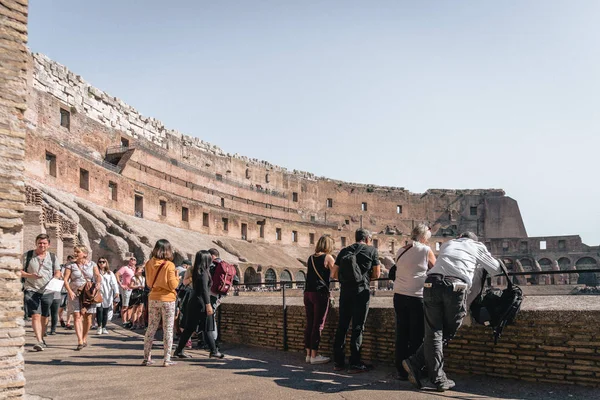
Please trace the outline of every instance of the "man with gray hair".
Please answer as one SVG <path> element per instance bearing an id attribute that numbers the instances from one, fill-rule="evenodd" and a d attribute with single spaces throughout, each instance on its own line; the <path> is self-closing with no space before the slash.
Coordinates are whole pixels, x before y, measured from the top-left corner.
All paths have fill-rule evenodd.
<path id="1" fill-rule="evenodd" d="M 346 334 L 352 321 L 350 368 L 348 369 L 348 373 L 357 373 L 369 371 L 372 367 L 361 361 L 360 351 L 364 326 L 369 308 L 370 294 L 370 280 L 380 278 L 380 263 L 377 249 L 370 245 L 372 241 L 372 235 L 368 230 L 360 228 L 355 233 L 356 243 L 341 250 L 336 259 L 335 263 L 338 273 L 340 284 L 339 319 L 333 347 L 334 351 L 334 370 L 341 370 L 345 368 L 345 348 Z"/>
<path id="2" fill-rule="evenodd" d="M 500 265 L 472 232 L 465 232 L 456 239 L 446 242 L 441 248 L 433 268 L 428 271 L 423 290 L 425 325 L 425 334 L 423 343 L 414 355 L 402 361 L 403 367 L 408 374 L 409 381 L 420 390 L 422 385 L 418 375 L 422 367 L 427 366 L 430 381 L 438 391 L 449 390 L 455 386 L 455 382 L 447 378 L 443 370 L 443 345 L 454 336 L 466 314 L 467 294 L 472 285 L 474 273 L 484 267 L 492 276 L 500 271 Z"/>

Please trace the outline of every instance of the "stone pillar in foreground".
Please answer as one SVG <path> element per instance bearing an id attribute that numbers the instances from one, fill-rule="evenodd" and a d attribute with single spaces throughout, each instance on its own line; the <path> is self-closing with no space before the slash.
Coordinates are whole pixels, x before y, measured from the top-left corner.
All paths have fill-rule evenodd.
<path id="1" fill-rule="evenodd" d="M 28 0 L 3 0 L 0 9 L 0 177 L 0 398 L 19 398 L 23 396 L 25 383 L 23 354 L 24 336 L 22 304 L 23 300 L 20 279 L 22 248 L 22 221 L 25 202 L 24 177 L 24 146 L 25 134 L 24 113 L 26 108 L 27 86 L 28 53 L 26 48 L 27 34 Z"/>

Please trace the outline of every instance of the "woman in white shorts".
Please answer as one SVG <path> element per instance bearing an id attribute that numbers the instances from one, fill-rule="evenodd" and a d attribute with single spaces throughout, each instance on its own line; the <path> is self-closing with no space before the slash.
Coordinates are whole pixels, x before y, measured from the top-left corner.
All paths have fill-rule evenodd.
<path id="1" fill-rule="evenodd" d="M 74 250 L 76 261 L 64 267 L 65 273 L 64 280 L 68 295 L 68 309 L 74 313 L 74 323 L 78 344 L 76 350 L 80 350 L 87 346 L 87 336 L 92 324 L 92 320 L 96 312 L 96 304 L 92 305 L 86 308 L 81 307 L 78 289 L 84 285 L 89 281 L 93 282 L 99 289 L 102 278 L 97 267 L 96 263 L 88 259 L 89 250 L 83 246 L 76 246 Z"/>

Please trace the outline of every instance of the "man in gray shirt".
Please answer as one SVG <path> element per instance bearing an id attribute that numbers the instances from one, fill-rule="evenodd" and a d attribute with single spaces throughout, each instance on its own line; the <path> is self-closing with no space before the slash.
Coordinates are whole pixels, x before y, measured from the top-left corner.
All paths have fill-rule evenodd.
<path id="1" fill-rule="evenodd" d="M 430 381 L 438 391 L 449 390 L 455 386 L 455 382 L 447 378 L 443 370 L 443 344 L 452 338 L 460 326 L 467 310 L 467 294 L 472 285 L 474 273 L 484 267 L 492 276 L 501 271 L 499 262 L 493 258 L 485 246 L 479 242 L 477 236 L 471 232 L 465 232 L 455 239 L 445 243 L 441 248 L 434 267 L 427 272 L 423 293 L 425 322 L 425 332 L 424 341 L 414 355 L 402 361 L 403 367 L 408 374 L 409 381 L 418 388 L 422 387 L 419 377 L 419 371 L 427 365 Z"/>
<path id="2" fill-rule="evenodd" d="M 21 275 L 24 280 L 24 295 L 28 310 L 28 314 L 32 322 L 32 327 L 37 343 L 32 348 L 37 351 L 42 351 L 45 347 L 43 336 L 47 326 L 54 295 L 54 293 L 45 291 L 47 283 L 54 277 L 59 279 L 61 275 L 60 266 L 56 256 L 48 251 L 50 243 L 49 236 L 45 234 L 41 234 L 36 237 L 36 250 L 31 250 L 24 254 L 23 259 L 24 264 Z"/>

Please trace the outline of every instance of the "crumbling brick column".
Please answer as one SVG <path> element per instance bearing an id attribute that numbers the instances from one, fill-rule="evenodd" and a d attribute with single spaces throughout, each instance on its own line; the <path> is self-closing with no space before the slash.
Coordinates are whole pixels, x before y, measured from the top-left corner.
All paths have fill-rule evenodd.
<path id="1" fill-rule="evenodd" d="M 50 240 L 50 244 L 49 251 L 56 254 L 57 258 L 59 261 L 63 259 L 63 243 L 62 238 L 60 233 L 60 229 L 59 225 L 54 224 L 46 226 L 46 232 L 49 236 Z"/>
<path id="2" fill-rule="evenodd" d="M 27 81 L 26 73 L 29 67 L 26 48 L 27 34 L 28 0 L 3 0 L 0 9 L 0 49 L 0 63 L 1 67 L 0 72 L 0 182 L 0 255 L 0 398 L 20 398 L 24 393 L 25 380 L 23 355 L 24 335 L 22 306 L 23 302 L 20 279 L 23 225 L 22 221 L 25 202 L 24 181 L 24 145 L 25 133 L 24 114 L 26 107 Z"/>

